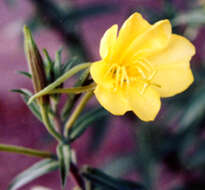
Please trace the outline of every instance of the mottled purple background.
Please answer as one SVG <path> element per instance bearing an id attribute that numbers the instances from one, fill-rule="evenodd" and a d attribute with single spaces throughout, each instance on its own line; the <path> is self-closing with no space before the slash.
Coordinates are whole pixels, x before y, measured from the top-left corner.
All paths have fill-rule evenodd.
<path id="1" fill-rule="evenodd" d="M 9 92 L 10 89 L 19 88 L 31 88 L 31 83 L 22 76 L 18 75 L 15 71 L 22 70 L 27 70 L 24 54 L 23 43 L 22 28 L 25 22 L 34 14 L 34 10 L 30 2 L 27 0 L 16 1 L 12 6 L 8 6 L 3 0 L 0 3 L 0 143 L 5 143 L 24 146 L 37 149 L 55 151 L 56 143 L 48 136 L 47 132 L 43 126 L 30 112 L 21 99 L 19 95 Z M 74 146 L 76 150 L 78 161 L 81 165 L 85 164 L 89 164 L 95 167 L 102 167 L 113 158 L 122 154 L 131 152 L 135 144 L 134 135 L 135 129 L 131 127 L 129 122 L 126 118 L 112 117 L 109 123 L 109 134 L 107 134 L 103 144 L 97 152 L 93 153 L 89 153 L 88 147 L 86 142 L 90 141 L 89 131 L 80 139 L 76 142 Z M 129 14 L 129 10 L 141 5 L 142 1 L 146 4 L 158 7 L 163 1 L 157 0 L 148 1 L 126 0 L 72 0 L 73 4 L 80 6 L 90 3 L 105 2 L 112 2 L 116 3 L 120 6 L 117 11 L 106 15 L 99 15 L 94 18 L 90 18 L 80 24 L 78 28 L 82 30 L 82 36 L 86 45 L 91 53 L 93 61 L 99 58 L 98 51 L 99 41 L 105 30 L 114 23 L 121 24 Z M 37 161 L 38 159 L 20 155 L 15 155 L 11 153 L 4 153 L 0 152 L 0 189 L 5 190 L 10 181 L 19 173 Z M 41 49 L 46 48 L 52 56 L 63 44 L 63 40 L 54 31 L 43 28 L 34 33 L 35 40 Z M 52 188 L 56 190 L 60 189 L 58 172 L 54 172 L 37 179 L 20 190 L 27 190 L 34 185 L 43 185 Z M 135 181 L 137 178 L 135 174 L 127 176 Z M 176 182 L 176 176 L 166 176 Z M 183 1 L 176 1 L 178 5 L 183 7 Z M 60 1 L 55 2 L 66 2 L 66 0 Z"/>

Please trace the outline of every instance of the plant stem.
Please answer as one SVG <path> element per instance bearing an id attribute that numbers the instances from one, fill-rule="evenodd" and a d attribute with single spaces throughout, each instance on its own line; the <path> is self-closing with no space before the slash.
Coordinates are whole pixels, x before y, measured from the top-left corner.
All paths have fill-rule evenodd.
<path id="1" fill-rule="evenodd" d="M 41 111 L 42 119 L 44 123 L 44 124 L 46 127 L 48 131 L 53 137 L 60 142 L 62 141 L 62 137 L 61 136 L 55 129 L 50 122 L 48 115 L 47 109 L 45 108 L 47 108 L 46 105 L 40 105 Z"/>
<path id="2" fill-rule="evenodd" d="M 78 167 L 73 163 L 71 161 L 70 166 L 70 170 L 71 174 L 75 180 L 76 184 L 83 190 L 87 189 L 85 187 L 85 183 L 81 175 L 80 174 Z"/>
<path id="3" fill-rule="evenodd" d="M 76 120 L 83 109 L 90 98 L 92 97 L 93 93 L 92 91 L 88 92 L 82 97 L 82 98 L 76 107 L 74 111 L 69 119 L 66 123 L 65 125 L 64 136 L 67 137 L 68 137 L 68 132 L 70 128 L 71 128 L 73 124 Z"/>
<path id="4" fill-rule="evenodd" d="M 34 95 L 29 99 L 28 104 L 30 104 L 35 98 L 45 95 L 50 91 L 57 87 L 58 86 L 66 80 L 71 77 L 78 72 L 90 66 L 92 64 L 90 63 L 85 63 L 83 64 L 82 64 L 75 66 L 71 69 L 65 73 L 54 82 L 49 85 L 45 88 Z"/>
<path id="5" fill-rule="evenodd" d="M 70 112 L 72 109 L 72 108 L 80 97 L 82 95 L 80 94 L 69 94 L 69 96 L 67 96 L 67 99 L 65 104 L 62 110 L 61 115 L 62 121 L 65 122 L 68 117 Z M 87 81 L 89 77 L 89 68 L 87 68 L 80 76 L 78 80 L 76 82 L 74 86 L 74 87 L 78 87 L 86 85 L 88 85 Z"/>
<path id="6" fill-rule="evenodd" d="M 55 129 L 56 129 L 56 131 L 60 133 L 61 134 L 62 134 L 62 130 L 61 125 L 62 127 L 60 117 L 58 110 L 58 101 L 54 98 L 50 98 L 51 107 L 54 113 L 55 113 L 52 117 Z"/>
<path id="7" fill-rule="evenodd" d="M 10 152 L 30 156 L 42 158 L 55 158 L 56 156 L 56 155 L 49 152 L 46 152 L 33 149 L 23 147 L 19 146 L 12 145 L 0 144 L 0 152 Z M 85 190 L 85 184 L 83 179 L 79 172 L 78 168 L 73 164 L 75 163 L 71 163 L 70 170 L 70 171 L 78 186 L 84 190 Z"/>
<path id="8" fill-rule="evenodd" d="M 68 93 L 77 94 L 90 91 L 94 89 L 96 86 L 96 84 L 94 83 L 91 84 L 86 86 L 78 87 L 68 88 L 64 88 L 60 89 L 62 88 L 52 90 L 49 92 L 47 93 L 50 94 L 57 94 Z"/>
<path id="9" fill-rule="evenodd" d="M 43 158 L 51 158 L 55 156 L 53 154 L 49 152 L 45 152 L 33 149 L 17 146 L 10 145 L 0 144 L 0 153 L 1 151 L 4 152 L 11 152 L 20 154 L 24 154 L 25 155 L 38 157 Z"/>
<path id="10" fill-rule="evenodd" d="M 55 158 L 56 156 L 55 154 L 48 152 L 41 151 L 33 149 L 23 147 L 19 146 L 12 145 L 0 144 L 0 152 L 9 152 L 14 153 L 21 154 L 29 156 L 37 157 L 42 158 Z M 71 162 L 70 171 L 78 186 L 84 190 L 85 190 L 85 184 L 83 179 L 79 172 L 78 168 L 72 163 Z"/>

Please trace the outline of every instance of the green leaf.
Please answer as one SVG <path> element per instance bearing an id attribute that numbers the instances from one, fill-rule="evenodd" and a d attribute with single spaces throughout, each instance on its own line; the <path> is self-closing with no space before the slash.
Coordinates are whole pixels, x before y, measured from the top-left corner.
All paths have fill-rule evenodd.
<path id="1" fill-rule="evenodd" d="M 64 107 L 63 108 L 61 115 L 63 121 L 67 119 L 69 114 L 72 109 L 76 99 L 80 96 L 78 95 L 70 94 L 68 97 L 68 99 Z M 89 69 L 86 69 L 80 76 L 76 83 L 75 83 L 74 87 L 78 87 L 82 85 L 85 82 L 89 75 Z"/>
<path id="2" fill-rule="evenodd" d="M 31 111 L 37 118 L 38 119 L 41 121 L 42 121 L 40 110 L 40 109 L 37 103 L 35 102 L 37 101 L 33 101 L 32 103 L 28 105 L 28 106 Z M 29 99 L 32 95 L 32 94 L 29 90 L 25 89 L 15 89 L 11 90 L 12 92 L 19 93 L 21 94 L 23 99 L 26 104 L 27 104 L 27 103 Z"/>
<path id="3" fill-rule="evenodd" d="M 32 75 L 30 73 L 23 71 L 17 71 L 18 73 L 27 77 L 30 79 L 32 78 Z"/>
<path id="4" fill-rule="evenodd" d="M 97 108 L 97 109 L 92 110 L 79 117 L 79 118 L 71 129 L 70 134 L 70 141 L 72 142 L 83 134 L 84 132 L 90 125 L 92 123 L 107 116 L 108 116 L 108 112 L 101 108 Z"/>
<path id="5" fill-rule="evenodd" d="M 45 71 L 46 73 L 47 81 L 50 83 L 54 81 L 54 75 L 53 70 L 54 64 L 49 54 L 46 49 L 43 49 L 44 59 Z"/>
<path id="6" fill-rule="evenodd" d="M 75 84 L 74 86 L 77 87 L 83 85 L 83 84 L 88 77 L 90 72 L 89 68 L 88 70 L 87 68 L 80 76 L 78 80 Z"/>
<path id="7" fill-rule="evenodd" d="M 98 151 L 98 150 L 106 137 L 106 134 L 107 136 L 109 129 L 109 125 L 108 127 L 107 123 L 109 120 L 109 116 L 110 116 L 106 110 L 103 111 L 107 112 L 107 115 L 100 117 L 95 121 L 97 122 L 93 122 L 92 126 L 92 130 L 90 138 L 92 139 L 89 144 L 89 145 L 88 149 L 91 154 L 97 151 Z"/>
<path id="8" fill-rule="evenodd" d="M 73 67 L 74 66 L 78 64 L 80 64 L 80 59 L 78 57 L 74 57 L 72 58 L 66 63 L 61 65 L 61 74 L 63 74 Z"/>
<path id="9" fill-rule="evenodd" d="M 68 175 L 70 167 L 71 156 L 71 152 L 70 148 L 68 144 L 62 144 L 58 145 L 57 149 L 57 153 L 59 161 L 60 171 L 62 186 L 65 187 L 66 183 L 66 179 Z"/>
<path id="10" fill-rule="evenodd" d="M 117 158 L 114 158 L 105 164 L 103 168 L 103 171 L 110 174 L 111 175 L 116 176 L 114 177 L 126 176 L 129 172 L 136 171 L 136 168 L 132 166 L 136 165 L 136 159 L 137 159 L 134 151 L 130 154 L 126 154 L 128 153 L 119 156 L 118 154 L 116 157 Z"/>
<path id="11" fill-rule="evenodd" d="M 56 80 L 61 74 L 61 68 L 62 62 L 61 57 L 62 49 L 61 49 L 57 51 L 56 54 L 54 65 L 53 71 L 54 69 L 54 76 Z"/>
<path id="12" fill-rule="evenodd" d="M 59 165 L 57 160 L 45 159 L 45 160 L 38 162 L 29 168 L 24 171 L 15 178 L 11 183 L 8 188 L 8 190 L 16 190 L 23 186 L 24 185 L 39 177 L 57 169 Z"/>
<path id="13" fill-rule="evenodd" d="M 107 189 L 105 190 L 145 190 L 145 189 L 141 184 L 126 180 L 124 180 L 112 177 L 104 173 L 98 169 L 89 167 L 87 167 L 82 171 L 82 175 L 93 183 L 98 186 L 102 186 L 103 187 Z"/>

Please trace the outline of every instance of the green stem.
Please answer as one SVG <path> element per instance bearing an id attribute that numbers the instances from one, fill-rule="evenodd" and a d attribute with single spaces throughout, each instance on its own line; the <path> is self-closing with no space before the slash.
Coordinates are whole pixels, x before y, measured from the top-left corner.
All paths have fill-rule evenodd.
<path id="1" fill-rule="evenodd" d="M 94 83 L 91 84 L 86 86 L 79 87 L 67 88 L 61 88 L 52 90 L 49 92 L 47 93 L 50 94 L 59 94 L 66 93 L 77 94 L 90 91 L 94 89 L 96 86 L 96 84 Z"/>
<path id="2" fill-rule="evenodd" d="M 66 80 L 71 77 L 78 72 L 90 66 L 92 64 L 90 63 L 84 63 L 86 64 L 82 64 L 75 66 L 60 77 L 54 82 L 49 85 L 45 88 L 34 95 L 29 99 L 28 104 L 29 104 L 36 98 L 44 95 L 58 86 Z"/>
<path id="3" fill-rule="evenodd" d="M 43 123 L 44 121 L 44 124 L 46 127 L 49 133 L 54 137 L 60 142 L 62 141 L 62 137 L 61 136 L 55 129 L 50 122 L 48 115 L 47 109 L 45 108 L 47 108 L 46 105 L 40 105 L 41 112 Z"/>
<path id="4" fill-rule="evenodd" d="M 58 100 L 55 99 L 57 98 L 51 97 L 50 98 L 50 102 L 52 110 L 54 113 L 53 115 L 52 113 L 52 118 L 55 129 L 55 130 L 61 134 L 62 132 L 61 123 L 60 116 L 58 110 L 58 102 L 59 104 Z"/>
<path id="5" fill-rule="evenodd" d="M 70 112 L 72 108 L 80 97 L 80 94 L 69 94 L 69 96 L 67 96 L 67 99 L 65 104 L 63 108 L 61 113 L 61 117 L 64 123 L 68 117 Z M 89 68 L 88 68 L 86 69 L 85 69 L 76 82 L 74 86 L 74 87 L 78 87 L 82 86 L 86 84 L 86 81 L 89 77 Z"/>
<path id="6" fill-rule="evenodd" d="M 10 145 L 0 144 L 0 153 L 1 151 L 4 152 L 11 152 L 20 154 L 24 154 L 25 155 L 38 157 L 45 158 L 51 158 L 55 156 L 53 154 L 49 152 L 45 152 L 33 149 L 17 146 Z"/>
<path id="7" fill-rule="evenodd" d="M 70 170 L 71 174 L 75 180 L 76 184 L 80 187 L 81 190 L 86 190 L 85 183 L 84 179 L 83 179 L 77 166 L 72 162 L 70 164 Z"/>
<path id="8" fill-rule="evenodd" d="M 82 98 L 77 106 L 69 119 L 66 123 L 65 125 L 64 136 L 67 137 L 68 137 L 68 132 L 69 130 L 72 126 L 85 106 L 89 99 L 92 97 L 93 93 L 92 91 L 88 92 L 82 97 Z"/>

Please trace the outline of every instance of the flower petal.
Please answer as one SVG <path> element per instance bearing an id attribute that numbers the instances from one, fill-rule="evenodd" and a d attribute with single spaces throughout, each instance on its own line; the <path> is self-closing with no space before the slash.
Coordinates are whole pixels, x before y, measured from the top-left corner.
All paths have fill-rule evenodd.
<path id="1" fill-rule="evenodd" d="M 132 110 L 141 120 L 146 121 L 153 121 L 158 113 L 160 109 L 161 105 L 160 97 L 156 90 L 155 90 L 150 86 L 144 86 L 147 84 L 143 83 L 137 83 L 137 85 L 133 86 L 133 85 L 128 87 L 126 91 L 126 96 L 132 109 Z"/>
<path id="2" fill-rule="evenodd" d="M 91 67 L 90 68 L 90 72 L 91 76 L 96 83 L 107 88 L 113 88 L 114 86 L 115 81 L 109 76 L 107 76 L 107 73 L 109 69 L 110 65 L 104 61 L 102 60 L 100 61 L 99 61 L 92 63 Z"/>
<path id="3" fill-rule="evenodd" d="M 156 65 L 160 64 L 164 64 L 176 62 L 182 60 L 190 60 L 191 58 L 195 53 L 195 48 L 191 42 L 185 38 L 181 36 L 176 34 L 172 34 L 168 46 L 161 51 L 156 54 L 157 55 L 152 56 L 149 58 L 152 63 L 152 64 Z"/>
<path id="4" fill-rule="evenodd" d="M 112 54 L 113 48 L 115 44 L 117 39 L 117 35 L 118 27 L 117 25 L 114 25 L 110 27 L 104 34 L 101 40 L 100 45 L 100 55 L 102 59 L 106 58 L 107 56 Z"/>
<path id="5" fill-rule="evenodd" d="M 178 35 L 172 35 L 171 41 L 170 42 L 167 48 L 162 51 L 157 55 L 149 59 L 152 65 L 154 65 L 157 71 L 157 72 L 153 79 L 152 78 L 152 82 L 157 84 L 160 85 L 160 88 L 156 87 L 162 97 L 169 97 L 177 94 L 184 91 L 186 89 L 191 85 L 194 79 L 193 76 L 192 72 L 190 68 L 190 63 L 189 63 L 191 58 L 195 53 L 195 49 L 193 45 L 186 39 L 185 38 Z"/>
<path id="6" fill-rule="evenodd" d="M 125 47 L 128 47 L 135 39 L 148 30 L 151 26 L 142 16 L 142 15 L 136 12 L 137 13 L 132 14 L 123 24 L 119 32 L 119 36 L 117 40 L 115 52 L 115 56 L 119 56 L 119 52 L 123 51 L 124 46 Z"/>
<path id="7" fill-rule="evenodd" d="M 192 72 L 189 65 L 189 62 L 179 62 L 181 63 L 176 63 L 164 66 L 165 67 L 158 67 L 158 70 L 155 76 L 152 81 L 154 83 L 158 85 L 155 87 L 160 94 L 161 97 L 170 97 L 182 92 L 185 90 L 193 83 L 194 79 Z"/>
<path id="8" fill-rule="evenodd" d="M 106 71 L 105 72 L 106 68 L 106 63 L 102 60 L 100 61 L 99 61 L 92 63 L 91 67 L 90 68 L 90 73 L 93 79 L 96 83 L 101 83 L 103 78 Z"/>
<path id="9" fill-rule="evenodd" d="M 96 97 L 102 106 L 114 115 L 122 115 L 126 112 L 130 110 L 130 107 L 126 99 L 125 99 L 121 90 L 113 91 L 110 89 L 105 88 L 99 85 L 98 85 L 95 90 L 94 92 L 96 96 Z"/>
<path id="10" fill-rule="evenodd" d="M 163 20 L 156 23 L 148 30 L 138 38 L 135 39 L 132 43 L 127 49 L 124 55 L 123 61 L 124 59 L 124 61 L 133 59 L 133 57 L 146 56 L 152 54 L 161 50 L 167 46 L 171 37 L 171 25 L 169 21 L 167 20 Z"/>

